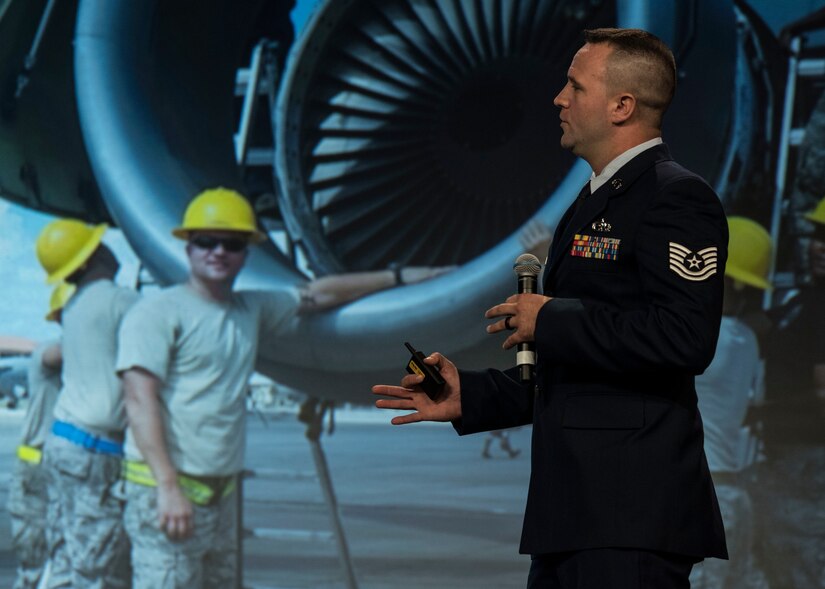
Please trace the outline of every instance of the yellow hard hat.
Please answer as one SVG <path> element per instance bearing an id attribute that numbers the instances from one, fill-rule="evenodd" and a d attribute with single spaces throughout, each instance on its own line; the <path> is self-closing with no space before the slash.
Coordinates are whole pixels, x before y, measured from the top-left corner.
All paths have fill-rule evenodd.
<path id="1" fill-rule="evenodd" d="M 97 249 L 108 226 L 104 224 L 93 226 L 87 225 L 81 221 L 74 219 L 58 219 L 48 224 L 40 233 L 36 242 L 36 254 L 41 265 L 47 274 L 47 283 L 53 284 L 66 278 L 82 267 L 85 263 Z"/>
<path id="2" fill-rule="evenodd" d="M 823 198 L 812 212 L 807 213 L 805 216 L 807 219 L 813 222 L 825 225 L 825 198 Z"/>
<path id="3" fill-rule="evenodd" d="M 73 284 L 63 282 L 54 288 L 50 297 L 49 312 L 45 317 L 47 321 L 56 321 L 58 315 L 62 310 L 76 291 L 76 286 Z"/>
<path id="4" fill-rule="evenodd" d="M 767 280 L 773 247 L 771 238 L 767 231 L 758 223 L 748 218 L 736 216 L 728 216 L 729 238 L 728 256 L 725 273 L 730 278 L 760 289 L 771 289 L 771 285 Z"/>
<path id="5" fill-rule="evenodd" d="M 254 212 L 248 201 L 236 191 L 221 187 L 208 189 L 198 194 L 190 203 L 185 212 L 182 225 L 172 230 L 174 236 L 183 239 L 188 239 L 190 232 L 198 230 L 231 231 L 247 234 L 250 241 L 256 243 L 266 239 L 266 235 L 258 230 Z"/>

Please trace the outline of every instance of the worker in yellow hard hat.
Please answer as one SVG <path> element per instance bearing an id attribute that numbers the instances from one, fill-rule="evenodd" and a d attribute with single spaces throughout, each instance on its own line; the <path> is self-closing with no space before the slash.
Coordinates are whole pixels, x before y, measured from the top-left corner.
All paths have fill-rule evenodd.
<path id="1" fill-rule="evenodd" d="M 42 448 L 51 427 L 53 410 L 61 385 L 62 352 L 59 339 L 40 343 L 33 351 L 29 363 L 27 378 L 28 400 L 20 438 L 16 453 L 18 460 L 15 465 L 9 484 L 8 511 L 10 516 L 12 536 L 11 541 L 18 560 L 16 588 L 37 588 L 41 580 L 45 564 L 50 555 L 47 549 L 47 511 L 48 505 L 47 478 L 45 470 L 42 466 Z M 53 289 L 46 319 L 57 323 L 61 322 L 61 312 L 76 289 L 73 285 L 61 283 Z M 61 554 L 53 554 L 54 558 L 61 559 Z"/>
<path id="2" fill-rule="evenodd" d="M 41 265 L 47 274 L 48 283 L 54 283 L 64 280 L 79 270 L 83 269 L 102 244 L 102 239 L 107 229 L 107 224 L 90 226 L 76 219 L 58 219 L 48 224 L 39 234 L 36 244 L 36 254 Z"/>
<path id="3" fill-rule="evenodd" d="M 823 311 L 823 300 L 825 300 L 825 198 L 823 198 L 812 211 L 805 215 L 806 219 L 814 224 L 814 230 L 810 238 L 809 249 L 809 264 L 813 283 L 806 298 L 810 311 L 811 328 L 813 332 L 812 345 L 812 351 L 814 358 L 813 378 L 815 391 L 821 409 L 825 414 L 825 311 Z"/>
<path id="4" fill-rule="evenodd" d="M 50 552 L 64 543 L 66 557 L 51 561 L 50 574 L 52 585 L 125 587 L 129 580 L 128 543 L 123 527 L 123 502 L 110 491 L 118 481 L 126 421 L 121 384 L 114 371 L 117 332 L 125 312 L 139 298 L 136 292 L 113 283 L 120 264 L 102 240 L 108 227 L 104 224 L 92 226 L 75 219 L 58 219 L 45 226 L 36 240 L 36 253 L 50 283 L 62 281 L 76 288 L 69 305 L 59 310 L 63 325 L 62 346 L 63 366 L 61 391 L 54 408 L 54 421 L 43 448 L 43 462 L 50 480 L 48 519 Z M 66 293 L 55 291 L 55 305 Z"/>
<path id="5" fill-rule="evenodd" d="M 71 297 L 73 296 L 77 289 L 76 285 L 68 283 L 61 282 L 54 288 L 50 297 L 49 306 L 49 310 L 45 317 L 46 321 L 61 323 L 62 319 L 62 312 Z"/>
<path id="6" fill-rule="evenodd" d="M 756 334 L 742 318 L 749 295 L 771 288 L 768 277 L 773 245 L 769 233 L 756 221 L 741 216 L 728 216 L 728 258 L 725 270 L 725 288 L 723 312 L 715 356 L 704 373 L 696 377 L 695 383 L 704 432 L 704 449 L 713 479 L 728 541 L 729 560 L 706 560 L 696 565 L 690 575 L 691 587 L 725 587 L 742 578 L 757 578 L 760 574 L 753 553 L 752 531 L 754 514 L 743 474 L 756 463 L 761 441 L 745 422 L 750 407 L 762 401 L 764 394 L 762 374 L 764 370 Z"/>
<path id="7" fill-rule="evenodd" d="M 825 278 L 825 197 L 818 204 L 815 209 L 805 215 L 806 219 L 814 224 L 814 231 L 810 238 L 809 249 L 809 256 L 810 270 L 814 280 L 819 280 L 821 283 Z"/>
<path id="8" fill-rule="evenodd" d="M 141 301 L 128 313 L 120 332 L 116 369 L 122 377 L 129 420 L 125 449 L 124 473 L 127 497 L 125 524 L 133 546 L 134 589 L 165 587 L 164 580 L 174 579 L 171 585 L 198 589 L 207 578 L 212 587 L 233 587 L 236 581 L 236 502 L 233 495 L 244 452 L 244 396 L 257 354 L 258 338 L 287 337 L 295 328 L 297 315 L 339 305 L 378 290 L 440 274 L 444 269 L 408 268 L 325 277 L 291 290 L 272 292 L 235 291 L 233 286 L 247 259 L 249 247 L 265 239 L 249 202 L 236 190 L 220 187 L 203 191 L 188 204 L 181 223 L 171 234 L 185 241 L 190 273 L 187 281 Z M 159 526 L 146 526 L 146 521 L 159 522 Z"/>

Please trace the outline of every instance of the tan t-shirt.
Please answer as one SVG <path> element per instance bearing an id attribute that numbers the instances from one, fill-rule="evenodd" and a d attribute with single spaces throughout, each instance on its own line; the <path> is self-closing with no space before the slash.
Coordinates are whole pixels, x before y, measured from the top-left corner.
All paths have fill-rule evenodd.
<path id="1" fill-rule="evenodd" d="M 285 334 L 294 327 L 299 301 L 298 291 L 270 292 L 239 291 L 228 302 L 217 302 L 206 299 L 185 284 L 172 287 L 144 299 L 129 312 L 120 331 L 117 369 L 119 373 L 135 367 L 143 368 L 164 381 L 160 396 L 163 423 L 170 458 L 179 472 L 196 475 L 222 476 L 236 473 L 243 469 L 245 442 L 245 394 L 257 354 L 259 333 L 270 335 Z M 142 459 L 131 432 L 127 430 L 125 452 L 128 459 Z"/>
<path id="2" fill-rule="evenodd" d="M 43 353 L 52 346 L 60 343 L 58 339 L 40 344 L 32 353 L 27 373 L 28 379 L 28 391 L 29 399 L 21 434 L 21 444 L 38 448 L 42 448 L 53 421 L 53 411 L 61 385 L 60 369 L 50 369 L 43 365 Z"/>
<path id="3" fill-rule="evenodd" d="M 123 432 L 126 423 L 121 384 L 114 370 L 116 358 L 117 333 L 125 313 L 140 297 L 135 291 L 116 285 L 109 280 L 96 280 L 80 289 L 70 300 L 62 313 L 63 335 L 63 367 L 62 374 L 63 386 L 55 407 L 54 415 L 56 419 L 69 422 L 94 433 Z"/>

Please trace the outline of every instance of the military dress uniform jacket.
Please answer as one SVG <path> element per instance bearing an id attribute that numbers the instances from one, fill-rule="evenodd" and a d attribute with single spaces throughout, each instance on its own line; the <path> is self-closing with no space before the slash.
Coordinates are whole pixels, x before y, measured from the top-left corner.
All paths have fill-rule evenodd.
<path id="1" fill-rule="evenodd" d="M 531 555 L 620 546 L 700 557 L 727 557 L 723 526 L 703 447 L 703 435 L 693 377 L 703 372 L 713 358 L 720 324 L 724 273 L 728 239 L 726 219 L 717 196 L 702 179 L 674 162 L 664 144 L 638 154 L 593 194 L 568 210 L 556 231 L 544 277 L 544 294 L 553 297 L 538 313 L 535 334 L 537 357 L 536 382 L 528 386 L 518 383 L 515 371 L 460 372 L 463 418 L 453 423 L 460 435 L 533 423 L 532 469 L 520 551 Z"/>

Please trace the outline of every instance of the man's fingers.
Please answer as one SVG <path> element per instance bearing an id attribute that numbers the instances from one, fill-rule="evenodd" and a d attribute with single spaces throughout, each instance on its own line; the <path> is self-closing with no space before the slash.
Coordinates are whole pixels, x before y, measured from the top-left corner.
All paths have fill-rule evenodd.
<path id="1" fill-rule="evenodd" d="M 173 516 L 169 516 L 165 518 L 165 524 L 163 529 L 165 533 L 170 539 L 174 540 L 178 540 L 178 532 L 177 519 Z"/>
<path id="2" fill-rule="evenodd" d="M 401 381 L 401 389 L 406 391 L 408 395 L 414 391 L 415 387 L 419 385 L 425 378 L 421 375 L 415 374 L 411 374 L 403 377 Z"/>
<path id="3" fill-rule="evenodd" d="M 375 404 L 376 408 L 402 410 L 417 410 L 412 400 L 402 400 L 382 399 L 378 399 Z"/>
<path id="4" fill-rule="evenodd" d="M 407 388 L 403 387 L 388 385 L 376 385 L 372 387 L 372 392 L 377 395 L 389 396 L 404 399 L 410 399 L 413 391 Z"/>
<path id="5" fill-rule="evenodd" d="M 491 319 L 508 316 L 515 316 L 518 310 L 518 306 L 517 302 L 520 295 L 513 295 L 507 299 L 507 302 L 492 307 L 485 312 L 485 318 Z"/>
<path id="6" fill-rule="evenodd" d="M 192 514 L 177 514 L 165 513 L 160 515 L 159 520 L 160 529 L 172 540 L 179 540 L 187 538 L 192 534 L 194 526 L 193 518 Z"/>
<path id="7" fill-rule="evenodd" d="M 170 538 L 178 540 L 184 539 L 190 536 L 193 530 L 192 521 L 192 517 L 185 515 L 170 518 L 169 523 L 169 530 L 168 534 Z"/>
<path id="8" fill-rule="evenodd" d="M 400 416 L 395 417 L 390 421 L 394 425 L 401 425 L 419 422 L 421 421 L 420 413 L 416 412 L 411 414 Z"/>
<path id="9" fill-rule="evenodd" d="M 502 331 L 512 331 L 518 329 L 514 316 L 509 315 L 504 319 L 496 322 L 487 326 L 486 331 L 491 334 L 498 333 Z"/>

